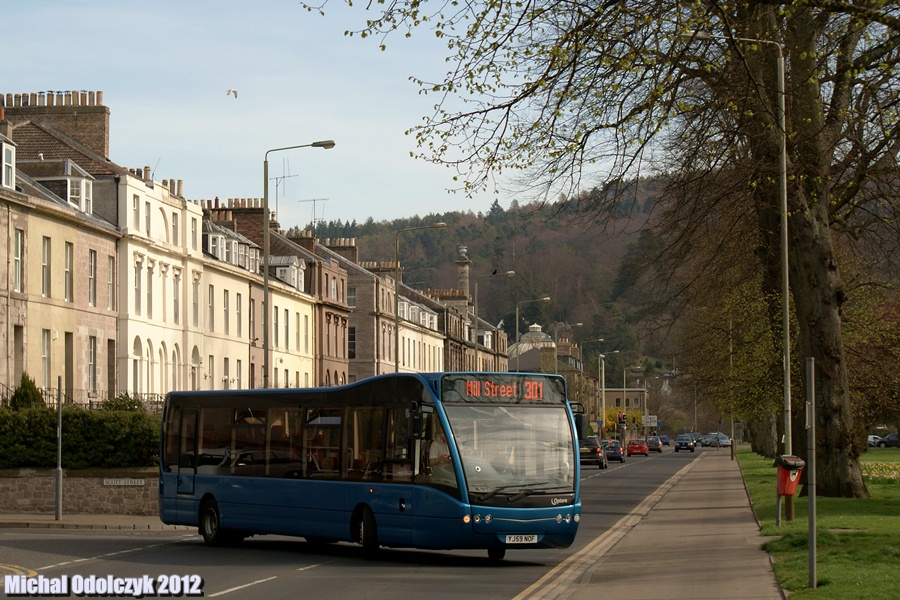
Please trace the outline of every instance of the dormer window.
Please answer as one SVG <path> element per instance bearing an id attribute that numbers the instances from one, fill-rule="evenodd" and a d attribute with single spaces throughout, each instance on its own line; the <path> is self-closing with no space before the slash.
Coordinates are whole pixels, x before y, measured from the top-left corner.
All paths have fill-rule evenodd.
<path id="1" fill-rule="evenodd" d="M 254 273 L 259 273 L 260 267 L 260 253 L 259 249 L 255 248 L 248 248 L 248 270 Z"/>
<path id="2" fill-rule="evenodd" d="M 78 208 L 82 207 L 81 206 L 81 181 L 76 179 L 77 180 L 69 180 L 69 195 L 68 199 L 69 203 L 73 205 Z"/>
<path id="3" fill-rule="evenodd" d="M 92 214 L 92 186 L 93 182 L 89 180 L 85 180 L 83 183 L 83 197 L 82 210 L 87 214 Z"/>
<path id="4" fill-rule="evenodd" d="M 15 148 L 9 141 L 4 138 L 0 137 L 0 148 L 2 148 L 2 171 L 0 171 L 0 175 L 2 175 L 2 181 L 0 181 L 0 187 L 15 190 Z"/>
<path id="5" fill-rule="evenodd" d="M 68 203 L 80 211 L 89 214 L 92 212 L 92 181 L 84 179 L 77 178 L 73 179 L 69 179 Z"/>

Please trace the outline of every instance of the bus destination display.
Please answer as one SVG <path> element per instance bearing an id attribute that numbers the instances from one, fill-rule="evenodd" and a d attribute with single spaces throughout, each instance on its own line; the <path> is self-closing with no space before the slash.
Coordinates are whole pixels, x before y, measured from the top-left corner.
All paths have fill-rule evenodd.
<path id="1" fill-rule="evenodd" d="M 563 401 L 564 396 L 561 388 L 561 382 L 548 378 L 513 376 L 458 376 L 451 375 L 443 377 L 443 399 L 453 401 L 452 395 L 448 396 L 449 391 L 463 397 L 457 399 L 469 402 L 506 402 L 539 403 L 557 403 Z"/>

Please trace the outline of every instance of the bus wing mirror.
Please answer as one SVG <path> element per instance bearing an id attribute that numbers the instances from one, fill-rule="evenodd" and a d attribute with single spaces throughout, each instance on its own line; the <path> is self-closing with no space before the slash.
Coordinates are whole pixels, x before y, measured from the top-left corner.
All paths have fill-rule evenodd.
<path id="1" fill-rule="evenodd" d="M 419 410 L 419 405 L 417 401 L 412 401 L 407 412 L 409 420 L 409 427 L 410 437 L 413 439 L 421 439 L 421 434 L 423 423 L 422 416 Z"/>
<path id="2" fill-rule="evenodd" d="M 409 412 L 411 438 L 416 439 L 425 439 L 425 434 L 424 427 L 426 414 L 433 414 L 434 410 L 433 406 L 420 405 L 417 401 L 413 401 L 410 405 Z"/>

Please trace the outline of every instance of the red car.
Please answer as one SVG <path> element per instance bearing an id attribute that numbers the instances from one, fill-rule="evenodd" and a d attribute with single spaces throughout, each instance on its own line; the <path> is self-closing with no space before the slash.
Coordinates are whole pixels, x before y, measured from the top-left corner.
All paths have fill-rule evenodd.
<path id="1" fill-rule="evenodd" d="M 649 448 L 645 439 L 633 439 L 628 441 L 626 452 L 628 457 L 629 457 L 635 454 L 640 454 L 644 456 L 649 456 Z"/>

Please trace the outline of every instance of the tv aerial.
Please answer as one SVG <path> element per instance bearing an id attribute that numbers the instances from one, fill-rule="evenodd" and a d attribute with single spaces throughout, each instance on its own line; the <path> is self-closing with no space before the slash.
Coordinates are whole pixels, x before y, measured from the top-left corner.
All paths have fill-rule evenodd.
<path id="1" fill-rule="evenodd" d="M 321 202 L 323 203 L 328 201 L 328 198 L 314 198 L 312 199 L 298 200 L 299 203 L 305 203 L 312 202 L 312 216 L 311 220 L 312 228 L 315 229 L 317 220 L 318 221 L 324 220 L 324 207 L 322 207 L 322 217 L 320 218 L 316 216 L 316 203 Z"/>

